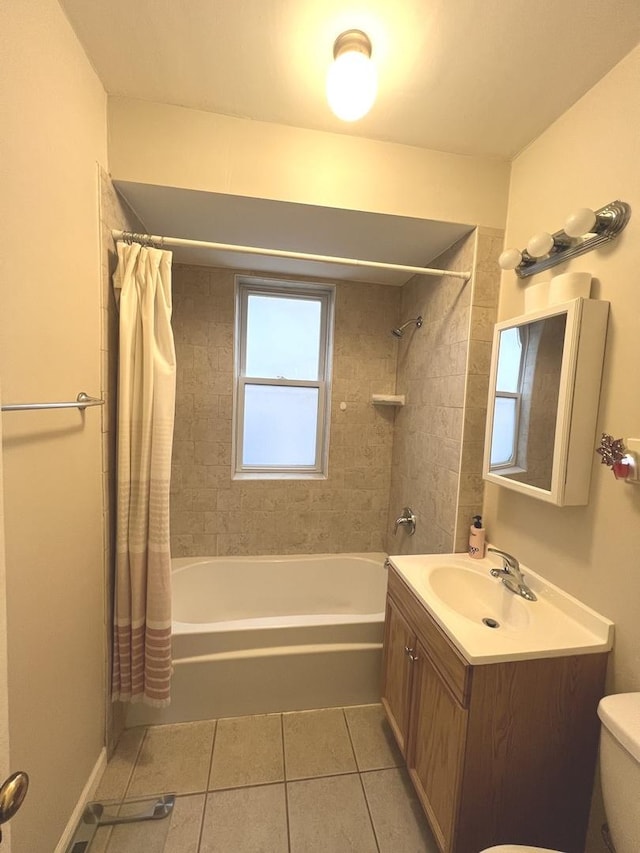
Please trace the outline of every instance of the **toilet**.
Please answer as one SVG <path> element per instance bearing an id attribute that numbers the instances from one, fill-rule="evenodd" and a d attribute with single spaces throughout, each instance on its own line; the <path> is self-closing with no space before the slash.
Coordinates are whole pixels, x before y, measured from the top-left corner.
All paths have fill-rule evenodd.
<path id="1" fill-rule="evenodd" d="M 638 853 L 640 849 L 640 810 L 638 806 L 640 799 L 640 693 L 625 693 L 606 696 L 599 703 L 598 714 L 602 723 L 600 741 L 600 765 L 603 796 L 610 834 L 616 853 Z M 545 848 L 507 844 L 484 849 L 481 853 L 561 853 Z"/>

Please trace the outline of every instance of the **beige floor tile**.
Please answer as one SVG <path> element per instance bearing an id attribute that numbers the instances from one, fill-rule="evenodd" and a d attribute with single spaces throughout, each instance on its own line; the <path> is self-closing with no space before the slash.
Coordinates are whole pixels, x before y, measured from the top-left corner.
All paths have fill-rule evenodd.
<path id="1" fill-rule="evenodd" d="M 438 853 L 438 848 L 429 828 L 424 814 L 405 770 L 397 768 L 362 773 L 362 779 L 379 847 L 380 853 Z"/>
<path id="2" fill-rule="evenodd" d="M 285 759 L 285 773 L 288 780 L 355 772 L 356 765 L 342 709 L 330 709 L 316 711 L 284 714 L 283 719 Z"/>
<path id="3" fill-rule="evenodd" d="M 291 853 L 377 853 L 377 847 L 358 773 L 293 782 L 287 783 Z"/>
<path id="4" fill-rule="evenodd" d="M 94 796 L 94 800 L 121 800 L 124 796 L 131 777 L 142 741 L 146 730 L 142 727 L 124 730 L 119 740 L 113 756 L 107 766 Z"/>
<path id="5" fill-rule="evenodd" d="M 258 786 L 208 793 L 200 850 L 199 853 L 288 853 L 287 821 L 284 784 Z"/>
<path id="6" fill-rule="evenodd" d="M 150 727 L 143 742 L 127 793 L 128 798 L 158 793 L 177 793 L 182 794 L 206 791 L 215 726 L 215 720 L 182 724 Z"/>
<path id="7" fill-rule="evenodd" d="M 198 846 L 205 800 L 205 795 L 177 797 L 171 816 L 164 819 L 114 826 L 105 853 L 175 853 L 198 853 Z M 146 803 L 128 803 L 122 807 L 120 814 L 132 814 L 144 807 Z"/>
<path id="8" fill-rule="evenodd" d="M 217 724 L 209 786 L 209 790 L 262 784 L 283 781 L 284 775 L 281 716 L 277 714 L 244 717 L 219 720 Z"/>
<path id="9" fill-rule="evenodd" d="M 403 765 L 403 760 L 395 741 L 381 705 L 374 705 L 344 708 L 345 714 L 355 753 L 357 763 L 359 771 L 397 767 Z"/>

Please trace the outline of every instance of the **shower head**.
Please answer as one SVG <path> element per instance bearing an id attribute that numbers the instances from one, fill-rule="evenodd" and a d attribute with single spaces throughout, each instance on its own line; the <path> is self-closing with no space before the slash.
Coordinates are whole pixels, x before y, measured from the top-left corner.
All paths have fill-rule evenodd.
<path id="1" fill-rule="evenodd" d="M 413 323 L 419 329 L 423 324 L 423 319 L 421 315 L 416 318 L 410 319 L 400 326 L 391 330 L 391 334 L 398 338 L 402 338 L 404 334 L 404 329 L 409 325 Z"/>

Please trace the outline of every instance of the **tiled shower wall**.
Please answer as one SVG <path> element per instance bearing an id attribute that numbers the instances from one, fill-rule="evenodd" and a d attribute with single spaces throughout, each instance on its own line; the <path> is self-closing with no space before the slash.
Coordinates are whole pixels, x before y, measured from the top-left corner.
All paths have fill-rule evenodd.
<path id="1" fill-rule="evenodd" d="M 231 469 L 234 300 L 234 271 L 220 269 L 173 265 L 173 321 L 178 367 L 171 506 L 172 556 L 237 555 L 381 551 L 384 547 L 390 482 L 394 410 L 370 405 L 371 393 L 395 393 L 397 340 L 389 334 L 399 317 L 400 289 L 389 286 L 336 282 L 336 294 L 329 469 L 327 480 L 232 480 Z"/>
<path id="2" fill-rule="evenodd" d="M 406 406 L 398 410 L 395 426 L 387 546 L 389 553 L 442 553 L 466 550 L 471 516 L 481 512 L 483 495 L 482 462 L 492 334 L 497 312 L 499 279 L 497 258 L 502 246 L 502 231 L 477 229 L 429 264 L 434 267 L 457 270 L 474 270 L 469 282 L 449 276 L 438 278 L 415 277 L 402 288 L 402 319 L 423 315 L 423 328 L 409 327 L 400 343 L 398 358 L 397 392 L 406 395 Z M 409 505 L 417 517 L 416 535 L 409 536 L 403 527 L 393 536 L 393 520 Z"/>

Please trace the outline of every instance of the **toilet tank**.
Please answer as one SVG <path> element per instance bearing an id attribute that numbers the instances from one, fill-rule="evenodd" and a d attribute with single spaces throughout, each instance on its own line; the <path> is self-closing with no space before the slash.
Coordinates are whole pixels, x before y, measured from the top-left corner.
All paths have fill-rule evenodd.
<path id="1" fill-rule="evenodd" d="M 640 693 L 627 693 L 607 696 L 600 701 L 598 712 L 602 724 L 600 746 L 600 760 L 603 797 L 611 837 L 617 853 L 639 853 L 640 844 Z"/>

